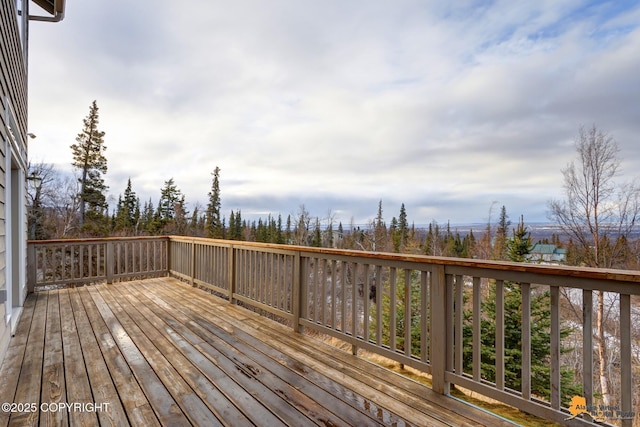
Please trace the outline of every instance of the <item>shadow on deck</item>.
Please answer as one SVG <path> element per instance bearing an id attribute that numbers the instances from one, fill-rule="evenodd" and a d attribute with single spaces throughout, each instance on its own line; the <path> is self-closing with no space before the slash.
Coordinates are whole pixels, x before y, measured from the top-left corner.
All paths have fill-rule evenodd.
<path id="1" fill-rule="evenodd" d="M 263 426 L 290 425 L 417 425 L 496 426 L 508 423 L 453 398 L 441 395 L 418 383 L 305 335 L 294 333 L 288 328 L 172 278 L 160 278 L 140 281 L 38 292 L 28 297 L 21 320 L 0 373 L 0 402 L 7 402 L 0 414 L 0 425 L 203 425 L 259 425 Z"/>

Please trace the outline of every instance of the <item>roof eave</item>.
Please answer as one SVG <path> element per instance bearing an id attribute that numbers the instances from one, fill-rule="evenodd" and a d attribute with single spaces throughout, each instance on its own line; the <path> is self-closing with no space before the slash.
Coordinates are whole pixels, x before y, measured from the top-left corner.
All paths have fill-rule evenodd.
<path id="1" fill-rule="evenodd" d="M 62 21 L 64 18 L 65 0 L 33 0 L 35 4 L 41 7 L 43 10 L 52 15 L 53 16 L 46 16 L 30 15 L 28 19 L 35 21 L 58 22 Z"/>

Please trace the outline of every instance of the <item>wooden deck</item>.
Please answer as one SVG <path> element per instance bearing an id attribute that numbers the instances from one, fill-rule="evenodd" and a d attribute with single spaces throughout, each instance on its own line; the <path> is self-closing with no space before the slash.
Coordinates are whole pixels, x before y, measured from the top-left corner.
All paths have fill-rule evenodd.
<path id="1" fill-rule="evenodd" d="M 417 425 L 494 426 L 508 423 L 455 399 L 437 394 L 426 387 L 364 360 L 246 310 L 171 278 L 110 284 L 34 293 L 25 302 L 23 315 L 0 373 L 0 403 L 7 403 L 0 412 L 0 426 L 9 425 L 167 425 L 298 426 L 315 425 Z"/>

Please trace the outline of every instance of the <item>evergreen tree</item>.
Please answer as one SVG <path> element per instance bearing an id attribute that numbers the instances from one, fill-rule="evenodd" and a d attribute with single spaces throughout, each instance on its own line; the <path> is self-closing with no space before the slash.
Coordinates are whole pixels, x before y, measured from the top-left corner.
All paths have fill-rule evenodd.
<path id="1" fill-rule="evenodd" d="M 144 204 L 141 216 L 141 223 L 139 229 L 146 233 L 151 235 L 159 233 L 159 224 L 156 218 L 156 214 L 153 203 L 151 199 Z"/>
<path id="2" fill-rule="evenodd" d="M 251 222 L 250 233 L 249 241 L 256 241 L 257 237 L 257 226 L 255 220 Z"/>
<path id="3" fill-rule="evenodd" d="M 387 250 L 387 229 L 383 217 L 382 200 L 380 200 L 378 206 L 378 210 L 375 222 L 374 223 L 374 240 L 372 250 L 377 251 L 383 251 Z"/>
<path id="4" fill-rule="evenodd" d="M 409 287 L 411 323 L 408 327 L 410 328 L 411 340 L 410 346 L 412 355 L 420 354 L 421 337 L 420 324 L 422 315 L 426 315 L 428 324 L 429 312 L 422 314 L 421 301 L 421 284 L 419 272 L 413 269 L 409 275 L 409 283 L 406 282 L 405 270 L 398 269 L 396 274 L 395 301 L 396 319 L 395 328 L 396 348 L 391 350 L 402 352 L 405 350 L 405 313 L 407 310 L 407 302 L 405 298 L 406 287 Z M 382 332 L 382 341 L 386 346 L 391 346 L 391 328 L 392 324 L 390 315 L 391 311 L 391 286 L 389 278 L 385 278 L 375 292 L 382 292 L 382 308 L 381 312 Z M 373 304 L 370 313 L 372 320 L 370 323 L 370 332 L 372 339 L 375 339 L 377 319 L 376 318 L 378 311 Z"/>
<path id="5" fill-rule="evenodd" d="M 165 185 L 161 190 L 161 194 L 154 221 L 157 221 L 157 225 L 158 231 L 163 231 L 165 227 L 170 224 L 180 226 L 179 222 L 184 220 L 184 216 L 186 215 L 185 204 L 185 198 L 181 191 L 177 187 L 172 177 L 164 183 Z M 172 229 L 171 231 L 176 231 Z"/>
<path id="6" fill-rule="evenodd" d="M 497 226 L 496 231 L 494 247 L 494 258 L 498 260 L 504 260 L 508 259 L 507 251 L 509 226 L 511 225 L 511 221 L 510 221 L 506 211 L 506 207 L 503 205 L 501 208 L 500 215 Z"/>
<path id="7" fill-rule="evenodd" d="M 530 233 L 524 223 L 523 215 L 519 221 L 517 228 L 513 230 L 513 238 L 507 242 L 506 248 L 509 261 L 518 262 L 525 262 L 530 252 L 532 244 Z"/>
<path id="8" fill-rule="evenodd" d="M 333 223 L 331 222 L 329 222 L 326 232 L 327 236 L 327 245 L 325 246 L 332 248 L 334 243 L 333 232 Z"/>
<path id="9" fill-rule="evenodd" d="M 216 166 L 212 174 L 213 176 L 211 191 L 208 193 L 209 199 L 206 214 L 206 219 L 207 237 L 216 238 L 223 238 L 223 229 L 221 221 L 221 211 L 220 213 L 221 206 L 219 180 L 220 168 Z"/>
<path id="10" fill-rule="evenodd" d="M 246 227 L 246 223 L 242 221 L 241 216 L 241 211 L 237 209 L 235 220 L 235 235 L 237 240 L 244 240 L 244 228 Z"/>
<path id="11" fill-rule="evenodd" d="M 435 255 L 435 248 L 436 238 L 434 232 L 434 222 L 429 224 L 429 225 L 427 234 L 425 238 L 424 247 L 424 253 L 431 256 Z"/>
<path id="12" fill-rule="evenodd" d="M 188 227 L 188 218 L 187 220 L 188 213 L 184 201 L 184 196 L 182 196 L 182 200 L 178 203 L 176 203 L 174 209 L 175 215 L 173 223 L 169 223 L 169 227 L 166 227 L 164 231 L 167 234 L 187 235 Z"/>
<path id="13" fill-rule="evenodd" d="M 140 219 L 140 205 L 139 200 L 132 188 L 131 180 L 129 177 L 124 194 L 124 197 L 119 196 L 119 198 L 114 221 L 114 231 L 122 231 L 129 235 L 136 233 L 138 224 Z"/>
<path id="14" fill-rule="evenodd" d="M 389 231 L 392 240 L 394 253 L 395 252 L 400 252 L 401 244 L 401 236 L 398 229 L 398 220 L 394 217 L 393 217 L 390 224 Z"/>
<path id="15" fill-rule="evenodd" d="M 230 214 L 229 221 L 229 231 L 228 235 L 229 239 L 233 240 L 239 240 L 237 239 L 236 239 L 235 228 L 235 214 L 233 210 L 232 209 Z"/>
<path id="16" fill-rule="evenodd" d="M 73 158 L 72 164 L 79 172 L 78 182 L 80 183 L 79 201 L 80 227 L 83 232 L 94 235 L 106 235 L 108 230 L 108 218 L 106 214 L 107 204 L 105 195 L 107 188 L 104 182 L 103 176 L 107 171 L 107 160 L 104 154 L 106 147 L 104 143 L 104 132 L 98 130 L 99 113 L 97 104 L 94 100 L 90 107 L 88 116 L 83 121 L 83 128 L 76 138 L 76 143 L 71 146 Z"/>
<path id="17" fill-rule="evenodd" d="M 287 215 L 286 225 L 284 238 L 286 244 L 291 244 L 292 242 L 292 238 L 293 234 L 292 229 L 292 224 L 291 215 Z"/>
<path id="18" fill-rule="evenodd" d="M 322 236 L 320 226 L 320 222 L 318 218 L 316 218 L 316 221 L 313 235 L 312 239 L 311 244 L 310 246 L 315 247 L 321 247 L 322 245 Z"/>
<path id="19" fill-rule="evenodd" d="M 240 240 L 241 231 L 238 231 L 238 228 L 241 227 L 241 223 L 238 221 L 236 221 L 236 214 L 232 209 L 230 214 L 229 221 L 229 229 L 228 238 L 232 240 Z"/>
<path id="20" fill-rule="evenodd" d="M 548 399 L 550 395 L 550 371 L 551 331 L 550 292 L 538 289 L 531 289 L 530 308 L 531 323 L 537 327 L 531 329 L 531 390 L 534 394 Z M 511 389 L 521 391 L 522 381 L 522 286 L 518 283 L 504 281 L 503 286 L 505 369 L 505 386 Z M 482 303 L 481 335 L 482 347 L 481 362 L 482 378 L 491 382 L 496 382 L 496 363 L 495 345 L 496 331 L 496 282 L 490 284 L 488 293 Z M 515 262 L 523 262 L 530 252 L 531 236 L 522 218 L 517 228 L 513 230 L 513 238 L 508 242 L 507 249 L 509 260 Z M 561 368 L 561 382 L 562 400 L 565 405 L 569 402 L 572 396 L 581 394 L 581 387 L 574 383 L 573 373 L 565 368 Z M 471 340 L 473 335 L 471 323 L 472 312 L 466 310 L 463 334 L 466 349 L 472 348 Z M 464 372 L 470 372 L 472 368 L 472 351 L 464 351 Z M 561 338 L 569 335 L 570 329 L 564 327 L 561 331 Z"/>
<path id="21" fill-rule="evenodd" d="M 254 230 L 255 241 L 258 242 L 266 243 L 268 240 L 267 229 L 263 223 L 261 218 L 259 218 L 258 221 L 257 225 Z"/>
<path id="22" fill-rule="evenodd" d="M 194 236 L 203 236 L 203 231 L 200 226 L 201 221 L 200 220 L 201 216 L 199 208 L 199 204 L 195 204 L 189 223 L 190 234 Z"/>
<path id="23" fill-rule="evenodd" d="M 401 206 L 398 221 L 399 245 L 398 252 L 403 251 L 407 244 L 409 235 L 409 229 L 408 224 L 407 215 L 404 203 L 402 203 Z"/>
<path id="24" fill-rule="evenodd" d="M 281 244 L 285 244 L 284 237 L 284 236 L 282 228 L 282 218 L 280 213 L 278 217 L 276 229 L 276 236 L 275 243 Z"/>

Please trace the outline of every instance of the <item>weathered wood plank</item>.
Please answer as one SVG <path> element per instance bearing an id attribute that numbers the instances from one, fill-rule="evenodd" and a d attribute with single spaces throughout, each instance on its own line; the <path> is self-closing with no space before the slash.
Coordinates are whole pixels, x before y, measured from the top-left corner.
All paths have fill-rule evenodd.
<path id="1" fill-rule="evenodd" d="M 34 309 L 36 305 L 37 295 L 30 295 L 26 300 L 23 307 L 21 318 L 17 327 L 15 336 L 12 339 L 0 371 L 0 403 L 14 403 L 14 400 L 21 370 L 20 370 L 24 357 L 30 330 L 33 318 Z M 0 426 L 4 427 L 9 423 L 10 412 L 0 411 Z"/>
<path id="2" fill-rule="evenodd" d="M 168 402 L 175 402 L 189 421 L 193 424 L 200 425 L 212 425 L 216 419 L 215 415 L 211 411 L 194 392 L 171 364 L 158 350 L 151 339 L 142 331 L 122 308 L 118 302 L 114 300 L 105 287 L 98 286 L 93 293 L 94 301 L 99 297 L 109 306 L 112 313 L 126 332 L 128 338 L 146 360 L 172 397 Z"/>
<path id="3" fill-rule="evenodd" d="M 69 297 L 69 291 L 65 289 L 59 292 L 63 348 L 64 352 L 64 362 L 65 376 L 67 380 L 66 388 L 67 394 L 67 402 L 71 404 L 91 404 L 95 403 L 93 399 L 83 353 L 78 334 L 77 327 L 74 316 Z M 96 412 L 90 411 L 69 411 L 69 420 L 72 425 L 96 425 L 98 422 Z M 87 364 L 92 362 L 88 360 Z"/>
<path id="4" fill-rule="evenodd" d="M 177 329 L 183 337 L 206 354 L 212 360 L 217 361 L 226 372 L 253 394 L 271 392 L 276 397 L 267 397 L 266 404 L 282 417 L 286 409 L 291 405 L 319 424 L 341 425 L 346 423 L 345 418 L 331 414 L 343 411 L 354 411 L 345 405 L 336 405 L 336 399 L 332 396 L 325 396 L 327 405 L 309 395 L 309 389 L 312 384 L 302 378 L 292 379 L 296 376 L 290 371 L 281 369 L 282 367 L 264 354 L 260 353 L 223 332 L 217 335 L 209 331 L 202 319 L 195 319 L 184 312 L 194 313 L 186 308 L 188 301 L 181 301 L 179 312 L 159 296 L 147 294 L 149 302 L 158 306 L 155 312 L 170 310 L 175 320 L 162 316 Z M 293 422 L 310 422 L 307 418 L 299 418 L 287 420 L 289 424 Z M 218 319 L 212 320 L 221 330 L 226 327 Z M 367 425 L 366 417 L 361 416 L 357 425 Z M 263 384 L 267 389 L 260 387 L 256 390 L 255 379 Z M 141 293 L 132 292 L 138 298 L 145 298 Z M 220 362 L 222 358 L 226 358 L 225 362 Z"/>
<path id="5" fill-rule="evenodd" d="M 305 350 L 305 355 L 299 354 L 287 355 L 293 353 L 300 352 L 300 349 L 291 349 L 284 350 L 289 344 L 286 339 L 273 339 L 271 330 L 263 326 L 259 326 L 254 335 L 245 334 L 242 324 L 253 321 L 251 315 L 238 319 L 234 318 L 234 313 L 224 313 L 224 309 L 216 310 L 216 314 L 232 324 L 223 328 L 235 336 L 243 337 L 245 341 L 258 348 L 265 353 L 265 357 L 270 357 L 293 372 L 297 373 L 317 387 L 334 396 L 334 401 L 326 403 L 326 407 L 333 408 L 347 404 L 367 415 L 371 416 L 369 422 L 389 424 L 403 424 L 403 417 L 408 415 L 422 420 L 425 425 L 448 425 L 438 423 L 435 419 L 413 411 L 409 406 L 404 406 L 395 413 L 376 402 L 375 396 L 376 392 L 370 390 L 367 395 L 366 384 L 362 383 L 359 377 L 366 378 L 369 374 L 365 371 L 358 372 L 353 378 L 345 376 L 345 372 L 338 372 L 337 376 L 342 377 L 343 381 L 350 382 L 353 387 L 347 387 L 324 374 L 326 370 L 340 369 L 341 364 L 331 359 L 325 362 L 318 362 L 315 358 L 323 344 L 316 341 Z M 220 333 L 215 326 L 204 324 L 211 333 Z M 196 309 L 200 312 L 208 310 L 206 301 Z M 234 346 L 243 347 L 240 343 L 228 337 L 224 339 L 232 340 Z M 358 425 L 358 420 L 362 421 L 362 416 L 348 423 Z M 181 297 L 177 294 L 171 298 Z M 221 326 L 218 320 L 216 325 Z M 340 416 L 344 415 L 340 410 Z"/>
<path id="6" fill-rule="evenodd" d="M 33 426 L 38 424 L 39 417 L 40 395 L 42 383 L 42 372 L 45 328 L 48 298 L 48 294 L 38 294 L 27 342 L 24 357 L 20 371 L 20 375 L 13 403 L 23 403 L 36 404 L 36 410 L 28 412 L 16 413 L 11 413 L 9 423 L 10 425 Z"/>
<path id="7" fill-rule="evenodd" d="M 260 365 L 261 369 L 253 369 L 252 375 L 265 384 L 276 389 L 279 393 L 286 397 L 289 402 L 307 413 L 307 416 L 322 424 L 336 424 L 365 425 L 378 424 L 374 419 L 339 399 L 336 395 L 345 395 L 334 388 L 330 392 L 317 385 L 304 375 L 299 374 L 300 364 L 293 363 L 297 369 L 292 369 L 282 364 L 280 359 L 288 357 L 284 354 L 289 351 L 281 342 L 269 348 L 265 351 L 261 342 L 252 337 L 244 336 L 242 341 L 236 334 L 234 326 L 220 318 L 201 319 L 195 324 L 190 321 L 190 326 L 197 334 L 223 353 L 229 358 L 244 366 Z M 186 310 L 187 316 L 192 316 L 201 310 L 198 306 Z M 189 307 L 189 301 L 181 301 L 181 307 Z M 249 362 L 245 361 L 246 356 L 250 357 Z M 220 345 L 225 342 L 227 346 Z"/>
<path id="8" fill-rule="evenodd" d="M 63 401 L 97 403 L 122 403 L 109 413 L 90 413 L 93 417 L 87 425 L 193 425 L 241 425 L 464 425 L 505 425 L 504 421 L 449 397 L 440 395 L 413 381 L 303 334 L 293 334 L 289 328 L 173 279 L 157 279 L 38 293 L 28 299 L 16 336 L 6 356 L 15 366 L 2 368 L 0 395 L 6 401 L 50 402 Z M 21 425 L 54 424 L 75 425 L 75 414 L 62 411 L 58 420 L 49 420 L 45 414 L 18 414 L 10 420 L 0 414 L 0 427 L 10 422 Z M 263 280 L 278 278 L 280 271 L 259 270 Z M 333 324 L 333 308 L 329 306 L 323 318 Z M 64 366 L 66 370 L 56 370 L 56 366 Z M 77 353 L 75 360 L 68 352 Z"/>
<path id="9" fill-rule="evenodd" d="M 47 316 L 45 333 L 44 359 L 41 398 L 43 403 L 56 405 L 66 401 L 65 377 L 64 364 L 59 297 L 59 291 L 52 291 L 49 295 L 47 310 Z M 68 416 L 67 411 L 51 411 L 47 410 L 40 413 L 40 425 L 64 425 L 68 424 Z"/>
<path id="10" fill-rule="evenodd" d="M 228 313 L 223 308 L 229 304 L 223 301 L 219 307 L 211 303 L 214 297 L 206 294 L 193 293 L 188 295 L 188 301 L 198 302 L 199 314 L 206 317 L 215 316 L 234 323 L 233 335 L 240 336 L 244 333 L 251 334 L 258 344 L 262 341 L 275 343 L 274 357 L 278 357 L 277 345 L 286 345 L 291 347 L 294 360 L 289 366 L 293 369 L 300 368 L 300 363 L 307 364 L 312 368 L 326 374 L 332 381 L 331 387 L 339 386 L 346 390 L 368 391 L 365 406 L 377 401 L 391 399 L 389 404 L 398 406 L 394 412 L 410 419 L 414 416 L 421 420 L 427 414 L 426 422 L 434 423 L 434 419 L 446 424 L 459 425 L 506 425 L 510 424 L 488 414 L 483 413 L 461 402 L 433 392 L 427 388 L 386 369 L 321 343 L 314 339 L 303 335 L 292 336 L 285 326 L 272 322 L 266 322 L 258 316 L 243 310 L 234 310 Z M 167 286 L 170 282 L 165 280 L 161 289 L 156 289 L 152 281 L 142 284 L 153 296 L 170 289 L 172 299 L 184 298 L 184 285 L 176 280 L 171 286 Z M 305 371 L 305 375 L 316 375 L 314 371 Z M 452 413 L 456 415 L 452 420 Z"/>
<path id="11" fill-rule="evenodd" d="M 151 406 L 119 348 L 86 288 L 78 288 L 77 292 L 81 300 L 106 364 L 123 406 L 127 414 L 128 419 L 132 425 L 156 426 L 160 425 Z"/>
<path id="12" fill-rule="evenodd" d="M 163 383 L 143 355 L 111 309 L 103 299 L 96 287 L 86 288 L 97 308 L 126 361 L 148 399 L 161 424 L 176 426 L 187 426 L 191 424 Z"/>
<path id="13" fill-rule="evenodd" d="M 293 403 L 283 399 L 282 395 L 266 386 L 255 378 L 252 374 L 262 370 L 253 361 L 241 355 L 239 356 L 241 360 L 229 358 L 228 354 L 225 354 L 225 347 L 229 346 L 223 342 L 217 342 L 215 347 L 199 338 L 191 341 L 196 343 L 195 347 L 211 361 L 219 369 L 236 382 L 230 387 L 243 387 L 256 401 L 253 405 L 260 404 L 274 412 L 281 420 L 274 417 L 273 422 L 277 424 L 296 425 L 308 425 L 310 420 L 293 407 Z M 172 327 L 179 327 L 178 322 L 170 321 Z M 188 330 L 182 329 L 181 333 L 189 335 Z M 194 322 L 190 319 L 185 320 L 189 322 Z M 265 417 L 265 424 L 269 424 Z M 258 420 L 259 425 L 263 423 Z M 173 308 L 174 313 L 177 307 Z M 259 410 L 258 406 L 254 410 Z"/>
<path id="14" fill-rule="evenodd" d="M 378 405 L 373 400 L 362 397 L 359 388 L 347 389 L 324 375 L 320 370 L 326 367 L 318 363 L 312 367 L 286 355 L 294 350 L 288 349 L 286 340 L 273 340 L 266 334 L 267 328 L 261 328 L 257 334 L 260 338 L 242 332 L 237 326 L 252 319 L 251 313 L 240 312 L 241 319 L 234 318 L 233 314 L 225 313 L 230 306 L 226 305 L 212 307 L 211 298 L 207 295 L 192 295 L 187 299 L 183 299 L 179 289 L 155 288 L 148 287 L 153 290 L 153 299 L 159 294 L 164 295 L 169 301 L 178 299 L 181 304 L 173 305 L 184 311 L 189 318 L 201 318 L 196 322 L 211 335 L 215 336 L 216 349 L 220 348 L 221 343 L 228 343 L 241 354 L 251 354 L 255 360 L 261 359 L 261 365 L 268 365 L 271 370 L 289 379 L 296 389 L 309 394 L 324 406 L 325 414 L 332 411 L 338 416 L 346 419 L 348 425 L 367 425 L 382 422 L 390 424 L 403 422 L 402 417 Z M 310 358 L 312 359 L 317 347 L 309 349 Z M 360 372 L 359 375 L 367 376 L 367 372 Z M 205 301 L 197 301 L 202 296 Z M 198 313 L 208 313 L 199 317 Z M 238 337 L 245 339 L 243 344 Z M 406 406 L 403 410 L 411 410 Z M 271 359 L 271 363 L 264 362 Z M 266 339 L 264 344 L 261 339 Z M 315 346 L 321 343 L 315 342 Z M 358 390 L 355 394 L 353 390 Z"/>
<path id="15" fill-rule="evenodd" d="M 124 426 L 129 423 L 112 380 L 101 350 L 97 342 L 86 312 L 76 289 L 69 289 L 69 295 L 76 322 L 82 353 L 87 362 L 86 367 L 94 401 L 101 409 L 96 411 L 101 426 Z"/>
<path id="16" fill-rule="evenodd" d="M 148 302 L 143 299 L 132 298 L 131 288 L 113 287 L 108 290 L 137 324 L 154 343 L 160 351 L 182 375 L 185 380 L 204 401 L 219 419 L 223 419 L 234 426 L 253 425 L 251 421 L 235 407 L 234 403 L 229 400 L 216 386 L 222 388 L 215 379 L 207 377 L 204 367 L 208 361 L 194 348 L 186 348 L 184 341 L 171 327 L 162 321 L 155 312 L 155 306 L 153 311 L 147 307 Z M 268 415 L 272 415 L 264 407 L 258 408 L 255 404 L 255 400 L 251 399 L 252 405 L 250 409 L 252 413 L 262 415 L 255 421 L 262 421 L 269 425 L 278 425 L 278 418 L 269 419 Z M 215 425 L 217 420 L 211 420 L 211 425 Z M 192 358 L 185 357 L 185 353 Z M 180 351 L 184 349 L 184 353 Z"/>

